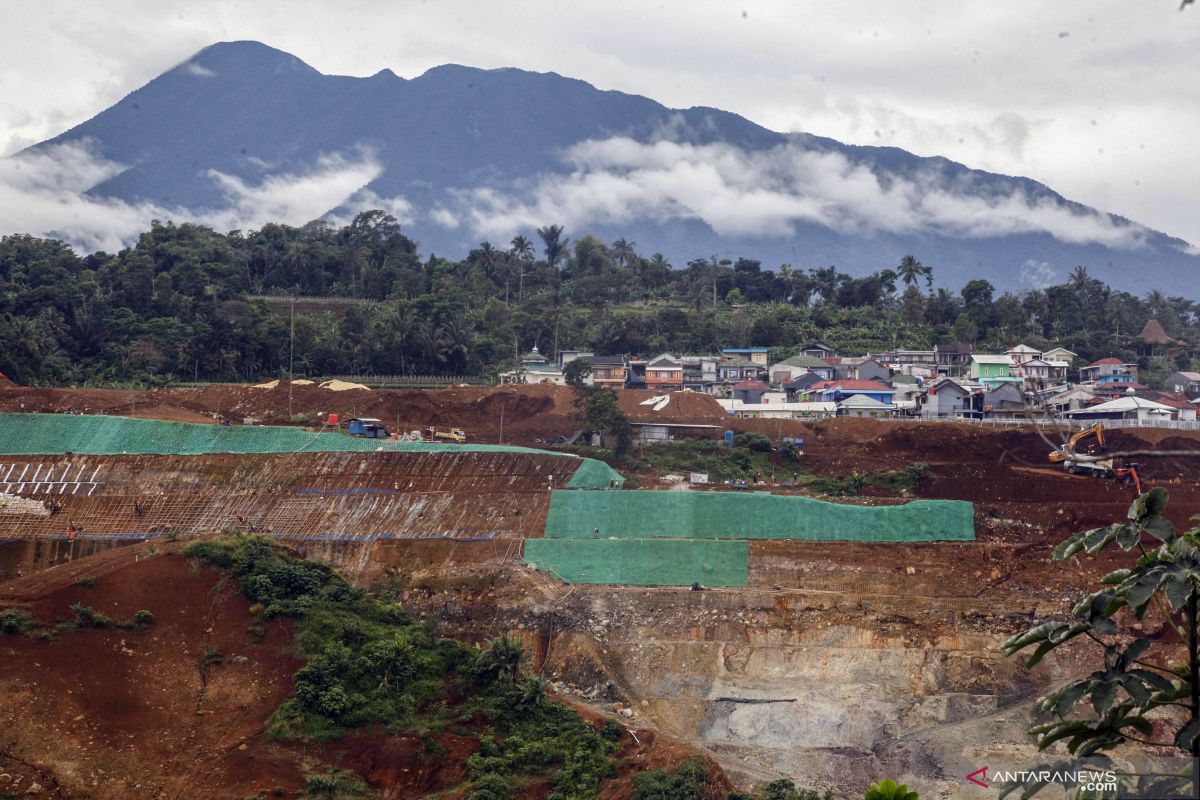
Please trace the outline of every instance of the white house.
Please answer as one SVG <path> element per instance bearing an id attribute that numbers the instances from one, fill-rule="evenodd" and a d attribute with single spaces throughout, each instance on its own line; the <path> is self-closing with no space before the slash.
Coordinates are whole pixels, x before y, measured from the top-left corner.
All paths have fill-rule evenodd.
<path id="1" fill-rule="evenodd" d="M 1052 362 L 1065 362 L 1069 367 L 1078 358 L 1077 354 L 1062 347 L 1055 347 L 1044 352 L 1041 357 L 1046 360 Z"/>
<path id="2" fill-rule="evenodd" d="M 876 418 L 881 417 L 890 417 L 894 415 L 896 408 L 894 404 L 881 402 L 861 394 L 855 394 L 843 400 L 837 404 L 837 416 L 864 417 Z"/>
<path id="3" fill-rule="evenodd" d="M 1176 410 L 1164 404 L 1134 396 L 1125 396 L 1096 405 L 1064 412 L 1064 415 L 1077 420 L 1135 420 L 1145 422 L 1167 421 L 1172 419 Z"/>

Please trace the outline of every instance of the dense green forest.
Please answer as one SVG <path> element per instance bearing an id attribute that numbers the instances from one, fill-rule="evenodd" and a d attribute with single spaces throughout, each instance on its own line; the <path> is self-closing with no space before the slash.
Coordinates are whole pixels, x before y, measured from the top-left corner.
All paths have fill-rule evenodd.
<path id="1" fill-rule="evenodd" d="M 984 351 L 1016 344 L 1063 345 L 1087 359 L 1112 354 L 1134 359 L 1130 335 L 1155 316 L 1172 336 L 1200 343 L 1200 304 L 1150 289 L 1142 298 L 1111 289 L 1078 266 L 1064 285 L 1001 295 L 985 280 L 972 280 L 957 293 L 934 286 L 935 269 L 907 255 L 867 276 L 850 276 L 833 266 L 765 268 L 759 261 L 706 256 L 675 266 L 658 254 L 645 256 L 628 240 L 606 243 L 588 234 L 570 238 L 554 224 L 498 245 L 484 242 L 458 262 L 422 252 L 390 215 L 371 210 L 342 228 L 319 220 L 299 227 L 268 223 L 259 231 L 222 234 L 198 225 L 154 222 L 131 249 L 80 256 L 61 241 L 14 234 L 0 240 L 0 372 L 23 384 L 160 384 L 175 380 L 248 380 L 287 373 L 290 356 L 297 375 L 414 374 L 494 375 L 536 343 L 543 352 L 585 348 L 602 354 L 713 353 L 724 347 L 768 346 L 778 355 L 818 337 L 851 354 L 892 347 L 929 348 L 936 343 L 971 341 Z M 261 295 L 346 298 L 321 312 L 296 314 L 292 353 L 289 314 L 271 310 Z"/>

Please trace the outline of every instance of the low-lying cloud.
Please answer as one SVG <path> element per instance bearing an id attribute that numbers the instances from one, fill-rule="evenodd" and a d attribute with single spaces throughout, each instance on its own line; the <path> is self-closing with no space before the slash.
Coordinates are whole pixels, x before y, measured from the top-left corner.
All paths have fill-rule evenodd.
<path id="1" fill-rule="evenodd" d="M 546 173 L 505 185 L 451 190 L 445 203 L 417 210 L 403 197 L 382 197 L 366 187 L 385 171 L 373 152 L 362 148 L 322 156 L 306 168 L 271 174 L 258 183 L 211 169 L 198 176 L 215 184 L 224 200 L 217 208 L 193 209 L 99 197 L 87 192 L 128 168 L 101 156 L 92 142 L 81 141 L 37 148 L 0 161 L 0 232 L 57 236 L 82 250 L 118 250 L 133 240 L 154 219 L 197 222 L 219 230 L 256 229 L 271 221 L 298 225 L 321 216 L 340 224 L 362 209 L 382 208 L 407 225 L 419 220 L 448 229 L 463 228 L 485 238 L 503 241 L 513 234 L 552 222 L 585 231 L 589 225 L 691 219 L 703 221 L 720 235 L 734 237 L 791 237 L 800 223 L 815 223 L 847 235 L 926 234 L 966 239 L 1043 232 L 1067 243 L 1132 248 L 1142 245 L 1147 230 L 1098 212 L 1079 210 L 1054 197 L 1032 197 L 1018 189 L 999 194 L 968 179 L 955 181 L 933 171 L 906 176 L 874 171 L 839 154 L 808 149 L 796 143 L 753 152 L 724 144 L 696 145 L 665 139 L 648 143 L 617 137 L 583 142 L 564 152 L 565 172 Z"/>
<path id="2" fill-rule="evenodd" d="M 500 239 L 552 220 L 578 230 L 597 223 L 623 224 L 635 220 L 697 219 L 721 235 L 744 237 L 787 237 L 795 234 L 797 223 L 815 223 L 848 235 L 882 233 L 943 235 L 961 239 L 1045 232 L 1066 243 L 1132 248 L 1142 245 L 1147 231 L 1138 225 L 1119 223 L 1107 214 L 1074 209 L 1056 197 L 1034 197 L 1019 189 L 1000 194 L 967 182 L 948 182 L 943 174 L 931 172 L 907 176 L 875 171 L 842 155 L 791 144 L 753 151 L 724 144 L 695 145 L 666 140 L 645 143 L 622 137 L 582 142 L 564 153 L 568 174 L 548 174 L 510 186 L 464 189 L 453 193 L 452 214 L 479 234 Z"/>
<path id="3" fill-rule="evenodd" d="M 220 188 L 224 204 L 210 209 L 191 209 L 146 202 L 130 202 L 87 194 L 90 189 L 124 171 L 126 166 L 100 156 L 93 142 L 81 141 L 43 147 L 0 160 L 0 233 L 24 233 L 61 238 L 82 251 L 106 250 L 113 253 L 134 240 L 154 219 L 199 223 L 222 231 L 258 228 L 269 221 L 300 225 L 340 207 L 350 213 L 368 208 L 382 208 L 401 212 L 402 221 L 411 217 L 411 208 L 402 197 L 382 199 L 364 187 L 382 173 L 383 167 L 369 150 L 358 149 L 346 154 L 325 154 L 306 170 L 273 174 L 257 184 L 212 169 L 203 174 Z"/>

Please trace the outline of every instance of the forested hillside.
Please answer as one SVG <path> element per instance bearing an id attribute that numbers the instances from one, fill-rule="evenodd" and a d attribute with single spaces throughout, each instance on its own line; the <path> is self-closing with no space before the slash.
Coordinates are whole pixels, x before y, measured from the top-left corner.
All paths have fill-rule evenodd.
<path id="1" fill-rule="evenodd" d="M 1112 354 L 1134 359 L 1130 337 L 1154 316 L 1172 336 L 1199 343 L 1198 303 L 1147 288 L 1142 297 L 1110 289 L 1079 266 L 1065 285 L 1000 296 L 986 280 L 972 280 L 956 292 L 929 289 L 932 267 L 902 253 L 870 275 L 855 278 L 831 266 L 761 264 L 750 256 L 733 260 L 701 255 L 686 264 L 671 264 L 659 254 L 640 254 L 634 241 L 604 242 L 585 233 L 571 238 L 557 226 L 547 226 L 505 243 L 482 243 L 460 262 L 423 252 L 385 212 L 371 210 L 341 228 L 317 220 L 300 228 L 270 223 L 257 231 L 221 233 L 191 224 L 154 223 L 129 250 L 80 256 L 60 241 L 17 235 L 0 238 L 0 370 L 22 383 L 164 383 L 173 380 L 250 380 L 288 371 L 290 315 L 262 295 L 339 298 L 326 304 L 301 303 L 295 317 L 294 362 L 296 374 L 395 373 L 494 375 L 535 344 L 544 352 L 584 348 L 605 354 L 710 353 L 725 347 L 769 346 L 781 354 L 818 337 L 851 354 L 892 347 L 929 348 L 936 343 L 973 340 L 979 350 L 999 349 L 1019 342 L 1063 345 L 1087 359 Z"/>

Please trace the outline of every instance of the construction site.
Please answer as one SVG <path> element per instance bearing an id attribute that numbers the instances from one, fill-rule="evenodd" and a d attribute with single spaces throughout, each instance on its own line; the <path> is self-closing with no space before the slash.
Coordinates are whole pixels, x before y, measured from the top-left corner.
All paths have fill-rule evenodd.
<path id="1" fill-rule="evenodd" d="M 458 638 L 479 643 L 506 631 L 520 638 L 550 692 L 596 718 L 613 718 L 634 734 L 605 797 L 632 797 L 628 775 L 702 753 L 731 787 L 751 787 L 781 777 L 851 797 L 882 776 L 901 778 L 926 798 L 962 797 L 962 777 L 982 764 L 1037 752 L 1028 730 L 1036 697 L 1091 667 L 1071 649 L 1030 671 L 1000 651 L 1000 643 L 1037 620 L 1062 614 L 1113 564 L 1106 555 L 1051 565 L 1049 551 L 1069 534 L 1123 519 L 1135 492 L 1125 481 L 1070 472 L 1047 457 L 1057 433 L 1025 428 L 839 418 L 815 423 L 729 418 L 711 397 L 685 392 L 646 406 L 647 393 L 621 392 L 620 405 L 634 423 L 696 425 L 805 440 L 802 462 L 778 470 L 841 480 L 927 464 L 920 480 L 899 494 L 867 486 L 855 497 L 825 497 L 794 481 L 739 487 L 673 481 L 649 468 L 632 471 L 548 443 L 578 432 L 570 388 L 542 386 L 380 392 L 275 382 L 261 387 L 223 386 L 149 391 L 0 388 L 0 607 L 52 620 L 85 600 L 116 619 L 148 608 L 161 623 L 141 637 L 114 631 L 80 633 L 54 641 L 0 636 L 1 760 L 10 795 L 57 798 L 208 797 L 301 796 L 300 750 L 267 737 L 264 722 L 289 692 L 297 663 L 283 621 L 274 620 L 250 642 L 243 631 L 254 622 L 247 602 L 176 554 L 183 543 L 231 529 L 261 534 L 332 567 L 355 587 L 393 592 L 404 608 Z M 361 774 L 381 798 L 452 796 L 462 771 L 413 766 L 414 738 L 356 736 L 324 751 L 324 758 Z M 1109 450 L 1172 452 L 1172 457 L 1140 457 L 1140 485 L 1169 488 L 1168 518 L 1182 527 L 1200 503 L 1200 436 L 1183 430 L 1109 431 Z M 393 431 L 463 429 L 463 443 L 354 437 L 328 423 L 330 416 L 379 420 Z M 205 662 L 211 652 L 223 653 L 224 667 Z"/>

